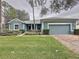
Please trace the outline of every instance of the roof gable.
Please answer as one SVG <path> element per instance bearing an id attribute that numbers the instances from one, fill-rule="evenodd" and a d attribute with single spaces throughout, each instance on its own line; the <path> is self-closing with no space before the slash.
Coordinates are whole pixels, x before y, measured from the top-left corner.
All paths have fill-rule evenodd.
<path id="1" fill-rule="evenodd" d="M 17 18 L 14 19 L 8 22 L 9 23 L 14 22 L 12 21 L 22 22 L 22 23 L 24 22 Z"/>

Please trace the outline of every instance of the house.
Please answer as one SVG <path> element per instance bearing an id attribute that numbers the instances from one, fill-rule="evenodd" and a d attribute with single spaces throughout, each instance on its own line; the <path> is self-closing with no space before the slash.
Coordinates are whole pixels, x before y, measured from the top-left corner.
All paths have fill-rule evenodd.
<path id="1" fill-rule="evenodd" d="M 18 30 L 22 30 L 29 31 L 34 29 L 34 25 L 33 20 L 26 21 L 22 21 L 17 18 L 14 19 L 8 22 L 9 26 L 9 30 L 11 31 Z M 41 30 L 41 25 L 40 20 L 36 20 L 35 23 L 36 30 Z"/>
<path id="2" fill-rule="evenodd" d="M 49 29 L 49 33 L 50 35 L 55 34 L 53 35 L 64 34 L 69 34 L 73 33 L 74 29 L 76 29 L 76 21 L 79 19 L 67 18 L 45 18 L 47 19 L 43 18 L 45 19 L 35 20 L 36 25 L 35 23 L 36 30 L 41 30 L 42 33 L 44 29 Z M 8 22 L 9 26 L 9 30 L 12 30 L 23 29 L 27 31 L 34 29 L 34 25 L 33 20 L 26 21 L 22 21 L 16 18 Z"/>

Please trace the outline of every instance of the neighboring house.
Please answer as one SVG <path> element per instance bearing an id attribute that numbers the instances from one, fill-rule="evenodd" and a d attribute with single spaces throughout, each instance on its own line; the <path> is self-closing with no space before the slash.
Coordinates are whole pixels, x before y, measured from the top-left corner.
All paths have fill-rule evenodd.
<path id="1" fill-rule="evenodd" d="M 50 35 L 55 34 L 53 35 L 64 34 L 69 34 L 73 33 L 74 29 L 76 29 L 76 21 L 79 19 L 65 18 L 47 18 L 45 19 L 36 20 L 35 22 L 36 24 L 36 29 L 39 30 L 41 30 L 42 33 L 44 29 L 49 29 L 49 33 Z M 9 30 L 12 30 L 23 29 L 27 31 L 34 29 L 34 25 L 33 20 L 27 21 L 22 21 L 16 18 L 8 22 L 9 26 Z M 40 20 L 41 20 L 41 21 L 40 22 Z"/>

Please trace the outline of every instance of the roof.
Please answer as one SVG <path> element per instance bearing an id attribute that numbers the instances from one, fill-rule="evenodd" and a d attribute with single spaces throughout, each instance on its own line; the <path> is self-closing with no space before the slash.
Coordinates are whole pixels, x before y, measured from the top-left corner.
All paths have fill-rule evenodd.
<path id="1" fill-rule="evenodd" d="M 10 23 L 14 21 L 18 21 L 23 23 L 23 21 L 19 20 L 21 19 L 16 18 L 12 20 L 7 23 Z"/>
<path id="2" fill-rule="evenodd" d="M 70 18 L 64 17 L 51 17 L 47 18 L 39 19 L 42 21 L 48 21 L 52 20 L 50 21 L 55 20 L 75 20 L 73 21 L 79 20 L 78 18 L 72 18 L 68 17 Z"/>
<path id="3" fill-rule="evenodd" d="M 33 24 L 35 22 L 32 20 L 28 20 L 30 21 L 24 21 L 24 23 L 29 24 Z M 36 25 L 37 24 L 40 24 L 40 20 L 35 20 Z"/>
<path id="4" fill-rule="evenodd" d="M 33 20 L 23 21 L 19 20 L 21 19 L 16 18 L 12 20 L 7 23 L 10 23 L 14 21 L 18 21 L 26 24 L 33 24 L 34 23 Z M 37 24 L 40 24 L 40 20 L 35 20 L 36 25 Z"/>

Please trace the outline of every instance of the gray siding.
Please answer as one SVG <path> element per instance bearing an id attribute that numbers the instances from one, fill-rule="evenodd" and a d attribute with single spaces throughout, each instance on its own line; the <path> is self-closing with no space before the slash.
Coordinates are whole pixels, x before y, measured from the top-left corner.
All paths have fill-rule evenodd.
<path id="1" fill-rule="evenodd" d="M 48 24 L 49 23 L 71 23 L 72 25 L 72 30 L 75 29 L 76 29 L 76 20 L 71 19 L 73 20 L 66 19 L 68 20 L 64 19 L 60 19 L 62 20 L 58 19 L 52 20 L 54 19 L 51 20 L 49 19 L 47 20 L 42 21 L 43 25 L 42 23 L 43 27 L 43 29 L 49 29 Z"/>
<path id="2" fill-rule="evenodd" d="M 13 22 L 9 23 L 9 30 L 15 30 L 15 25 L 19 24 L 17 25 L 19 25 L 19 29 L 25 29 L 25 25 L 21 22 L 17 21 L 11 21 Z"/>

